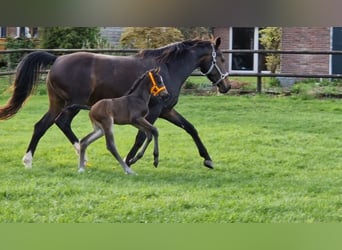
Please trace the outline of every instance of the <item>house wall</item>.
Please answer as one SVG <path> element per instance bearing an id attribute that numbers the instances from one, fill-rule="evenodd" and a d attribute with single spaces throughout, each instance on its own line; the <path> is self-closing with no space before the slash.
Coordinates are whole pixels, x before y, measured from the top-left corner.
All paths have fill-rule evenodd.
<path id="1" fill-rule="evenodd" d="M 282 50 L 323 50 L 327 51 L 330 50 L 330 35 L 331 37 L 330 27 L 282 27 Z M 329 55 L 305 55 L 297 54 L 291 55 L 287 54 L 283 54 L 281 57 L 281 63 L 280 67 L 281 73 L 311 74 L 329 74 L 329 66 L 330 64 Z"/>
<path id="2" fill-rule="evenodd" d="M 331 31 L 330 27 L 282 27 L 282 35 L 281 50 L 324 50 L 329 51 L 331 48 Z M 285 54 L 281 56 L 280 72 L 283 73 L 306 74 L 329 74 L 330 68 L 330 59 L 329 55 L 319 55 Z M 229 49 L 229 27 L 216 27 L 214 30 L 214 37 L 220 36 L 222 40 L 221 49 Z"/>
<path id="3" fill-rule="evenodd" d="M 221 39 L 221 43 L 220 48 L 222 50 L 228 50 L 229 48 L 229 27 L 216 27 L 214 28 L 213 29 L 213 34 L 215 38 L 218 37 L 222 38 Z M 225 66 L 228 71 L 229 68 L 229 61 L 228 54 L 224 54 L 225 60 Z"/>
<path id="4" fill-rule="evenodd" d="M 121 33 L 123 32 L 123 28 L 121 27 L 101 27 L 100 32 L 102 37 L 106 38 L 111 45 L 114 46 L 118 46 L 120 41 Z"/>

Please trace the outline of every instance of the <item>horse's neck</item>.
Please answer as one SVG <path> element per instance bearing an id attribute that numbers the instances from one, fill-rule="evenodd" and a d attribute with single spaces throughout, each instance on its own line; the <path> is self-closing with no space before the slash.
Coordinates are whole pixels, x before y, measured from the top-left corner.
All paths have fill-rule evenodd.
<path id="1" fill-rule="evenodd" d="M 177 78 L 180 82 L 178 83 L 183 84 L 185 80 L 189 77 L 194 70 L 199 67 L 200 63 L 200 60 L 203 55 L 199 55 L 196 53 L 188 53 L 187 57 L 180 58 L 172 62 L 168 63 L 168 68 L 171 79 L 173 76 L 177 76 Z"/>

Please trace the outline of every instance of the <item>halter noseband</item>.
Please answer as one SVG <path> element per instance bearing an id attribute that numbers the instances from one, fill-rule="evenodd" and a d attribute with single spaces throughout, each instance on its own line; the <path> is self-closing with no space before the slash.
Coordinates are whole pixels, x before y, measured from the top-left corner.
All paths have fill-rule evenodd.
<path id="1" fill-rule="evenodd" d="M 148 72 L 151 82 L 152 82 L 152 86 L 150 90 L 150 92 L 153 96 L 157 96 L 160 92 L 166 89 L 166 87 L 165 86 L 159 87 L 156 83 L 156 81 L 152 73 L 151 72 L 151 71 Z"/>
<path id="2" fill-rule="evenodd" d="M 209 69 L 206 73 L 202 73 L 202 75 L 206 75 L 206 76 L 211 73 L 211 72 L 215 67 L 216 69 L 220 75 L 220 79 L 215 82 L 214 84 L 216 85 L 222 80 L 226 78 L 229 74 L 228 72 L 227 72 L 223 74 L 221 70 L 216 63 L 216 55 L 217 55 L 213 44 L 211 45 L 212 47 L 212 63 Z"/>

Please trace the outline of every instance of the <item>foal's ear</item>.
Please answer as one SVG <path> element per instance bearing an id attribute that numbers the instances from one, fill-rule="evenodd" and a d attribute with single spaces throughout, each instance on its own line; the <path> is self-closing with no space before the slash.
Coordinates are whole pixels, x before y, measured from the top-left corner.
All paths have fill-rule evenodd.
<path id="1" fill-rule="evenodd" d="M 157 73 L 159 73 L 161 69 L 159 68 L 161 67 L 157 67 L 153 70 Z"/>
<path id="2" fill-rule="evenodd" d="M 215 49 L 218 49 L 221 43 L 221 38 L 219 37 L 218 36 L 215 40 Z"/>

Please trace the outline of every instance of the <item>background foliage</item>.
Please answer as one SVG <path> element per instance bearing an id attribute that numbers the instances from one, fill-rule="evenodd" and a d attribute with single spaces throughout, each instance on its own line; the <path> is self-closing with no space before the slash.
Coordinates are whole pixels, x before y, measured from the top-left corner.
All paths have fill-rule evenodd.
<path id="1" fill-rule="evenodd" d="M 120 44 L 121 44 L 123 48 L 134 48 L 138 49 L 149 48 L 157 48 L 173 42 L 178 42 L 184 39 L 183 35 L 179 29 L 172 27 L 129 27 L 124 30 L 121 36 L 120 40 Z"/>
<path id="2" fill-rule="evenodd" d="M 57 48 L 72 49 L 78 49 L 84 47 L 92 48 L 96 48 L 97 45 L 100 38 L 100 29 L 97 27 L 48 27 L 43 29 L 41 45 L 42 48 L 51 49 Z"/>
<path id="3" fill-rule="evenodd" d="M 259 40 L 263 47 L 267 50 L 279 50 L 281 45 L 281 28 L 279 27 L 266 27 L 262 29 L 260 29 L 260 36 Z M 267 69 L 273 73 L 275 73 L 278 68 L 280 64 L 280 54 L 269 54 L 267 55 L 266 56 L 266 63 Z"/>
<path id="4" fill-rule="evenodd" d="M 23 49 L 23 48 L 27 49 L 31 49 L 35 48 L 36 45 L 34 40 L 33 39 L 25 38 L 19 37 L 21 38 L 12 38 L 10 37 L 6 39 L 6 49 Z M 25 54 L 21 53 L 11 53 L 4 56 L 6 61 L 7 61 L 7 67 L 10 69 L 14 69 Z"/>

